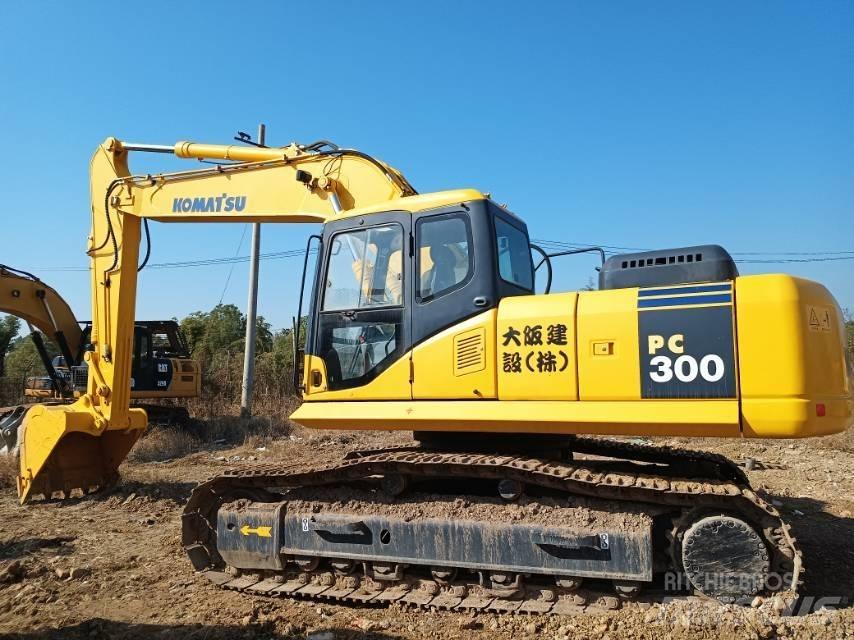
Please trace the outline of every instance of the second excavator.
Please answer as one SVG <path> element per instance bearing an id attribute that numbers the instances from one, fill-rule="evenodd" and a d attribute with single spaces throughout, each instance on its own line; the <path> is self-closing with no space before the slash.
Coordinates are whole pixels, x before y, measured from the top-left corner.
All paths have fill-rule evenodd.
<path id="1" fill-rule="evenodd" d="M 30 335 L 45 371 L 45 376 L 28 376 L 22 394 L 39 402 L 58 403 L 68 402 L 85 394 L 89 368 L 84 358 L 91 330 L 91 323 L 78 321 L 67 301 L 53 288 L 31 273 L 0 264 L 0 311 L 23 319 L 30 330 Z M 131 399 L 140 407 L 140 401 L 199 397 L 201 377 L 199 364 L 191 358 L 177 321 L 135 321 L 132 358 Z M 28 405 L 0 408 L 0 446 L 10 452 L 16 450 L 19 427 Z M 170 424 L 183 423 L 190 417 L 185 407 L 160 404 L 145 404 L 146 411 L 153 422 Z M 60 354 L 52 358 L 45 337 L 55 345 Z"/>
<path id="2" fill-rule="evenodd" d="M 852 411 L 840 308 L 826 288 L 814 282 L 781 274 L 741 276 L 728 253 L 715 245 L 614 256 L 601 266 L 599 290 L 549 294 L 553 256 L 532 245 L 523 220 L 479 191 L 468 189 L 419 194 L 399 171 L 369 155 L 323 142 L 274 148 L 182 143 L 171 146 L 125 143 L 110 137 L 97 150 L 91 162 L 93 321 L 87 393 L 71 406 L 33 410 L 26 417 L 18 487 L 21 500 L 107 483 L 145 425 L 145 414 L 128 406 L 139 246 L 149 221 L 322 223 L 321 232 L 311 236 L 305 256 L 318 255 L 307 305 L 308 330 L 296 380 L 305 400 L 291 419 L 310 428 L 407 430 L 415 433 L 412 446 L 352 453 L 339 463 L 319 468 L 268 465 L 234 469 L 196 487 L 183 514 L 183 545 L 195 569 L 220 586 L 256 594 L 478 610 L 563 613 L 596 602 L 612 608 L 643 593 L 701 594 L 729 602 L 798 589 L 802 557 L 778 511 L 751 488 L 743 471 L 724 457 L 588 436 L 666 436 L 748 438 L 800 438 L 835 433 L 847 427 Z M 216 166 L 174 173 L 132 175 L 127 164 L 132 153 L 162 153 L 214 162 Z M 545 292 L 534 293 L 538 274 Z"/>

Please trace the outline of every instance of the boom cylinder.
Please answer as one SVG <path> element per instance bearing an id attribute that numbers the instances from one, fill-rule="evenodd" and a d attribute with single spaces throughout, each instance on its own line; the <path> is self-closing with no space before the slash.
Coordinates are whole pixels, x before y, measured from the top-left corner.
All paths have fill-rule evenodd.
<path id="1" fill-rule="evenodd" d="M 284 148 L 272 148 L 250 147 L 238 145 L 217 145 L 196 143 L 187 141 L 180 141 L 172 145 L 165 145 L 126 143 L 119 143 L 124 151 L 137 151 L 149 153 L 158 153 L 173 154 L 180 158 L 226 160 L 244 162 L 260 162 L 287 159 L 289 155 Z"/>
<path id="2" fill-rule="evenodd" d="M 175 143 L 174 150 L 175 156 L 183 158 L 214 159 L 248 162 L 260 162 L 286 159 L 288 155 L 283 148 L 270 148 L 250 147 L 238 145 L 216 145 L 196 143 L 185 141 Z"/>

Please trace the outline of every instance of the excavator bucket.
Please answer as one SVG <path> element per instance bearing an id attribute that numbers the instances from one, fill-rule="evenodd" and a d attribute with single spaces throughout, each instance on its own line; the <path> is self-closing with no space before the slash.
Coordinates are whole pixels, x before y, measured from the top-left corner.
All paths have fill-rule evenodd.
<path id="1" fill-rule="evenodd" d="M 71 405 L 49 406 L 38 405 L 29 410 L 23 422 L 19 436 L 20 471 L 16 483 L 21 504 L 40 496 L 45 499 L 71 497 L 74 493 L 85 494 L 109 487 L 119 478 L 118 468 L 134 444 L 144 431 L 148 419 L 142 409 L 131 409 L 128 429 L 98 429 L 99 421 L 84 400 Z"/>

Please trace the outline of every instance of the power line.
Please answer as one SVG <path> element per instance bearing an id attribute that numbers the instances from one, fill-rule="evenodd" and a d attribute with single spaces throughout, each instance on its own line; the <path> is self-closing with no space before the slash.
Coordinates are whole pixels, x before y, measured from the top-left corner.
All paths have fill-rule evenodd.
<path id="1" fill-rule="evenodd" d="M 233 262 L 229 270 L 222 292 L 219 302 L 221 305 L 223 300 L 231 279 L 234 269 L 234 264 Z M 234 256 L 236 259 L 243 245 L 248 227 L 248 225 L 244 225 L 240 240 Z"/>
<path id="2" fill-rule="evenodd" d="M 854 255 L 846 256 L 819 257 L 805 258 L 794 258 L 772 259 L 736 259 L 735 262 L 742 264 L 770 264 L 793 263 L 816 263 L 854 260 Z"/>
<path id="3" fill-rule="evenodd" d="M 630 247 L 618 246 L 594 243 L 571 242 L 541 239 L 531 239 L 534 244 L 555 245 L 567 248 L 582 248 L 596 246 L 606 249 L 606 253 L 612 253 L 615 251 L 609 251 L 607 250 L 624 251 L 645 251 L 646 249 L 635 247 Z"/>
<path id="4" fill-rule="evenodd" d="M 249 261 L 249 256 L 234 256 L 230 257 L 224 257 L 183 261 L 155 263 L 151 263 L 146 266 L 146 269 L 165 269 L 195 267 L 210 266 L 229 264 L 245 263 Z M 300 257 L 304 255 L 304 249 L 296 249 L 294 250 L 264 253 L 260 254 L 261 260 L 272 260 L 296 257 Z M 86 272 L 91 269 L 84 267 L 53 267 L 51 268 L 41 268 L 36 270 L 40 272 Z"/>
<path id="5" fill-rule="evenodd" d="M 735 258 L 735 262 L 746 264 L 810 263 L 815 262 L 828 262 L 854 260 L 854 251 L 805 251 L 803 252 L 729 252 L 733 256 L 770 256 L 770 258 Z M 650 249 L 634 247 L 617 247 L 609 245 L 603 245 L 580 243 L 572 243 L 563 241 L 539 239 L 533 239 L 533 243 L 556 248 L 577 249 L 592 246 L 601 246 L 607 255 L 616 255 L 617 252 L 611 249 L 618 249 L 622 251 L 646 251 Z"/>
<path id="6" fill-rule="evenodd" d="M 735 262 L 749 264 L 815 263 L 854 260 L 854 251 L 806 251 L 804 252 L 730 252 L 734 256 L 746 256 L 742 258 L 737 258 Z M 145 268 L 149 269 L 167 269 L 199 267 L 245 263 L 251 258 L 247 255 L 239 256 L 231 256 L 199 259 L 193 260 L 151 263 Z M 549 248 L 572 249 L 601 246 L 609 256 L 622 251 L 644 251 L 649 250 L 644 248 L 539 239 L 532 239 L 534 243 Z M 303 248 L 284 251 L 261 253 L 260 260 L 273 260 L 304 256 Z M 85 267 L 55 267 L 35 269 L 36 272 L 86 272 L 90 270 Z M 752 257 L 747 256 L 768 256 L 768 258 Z"/>

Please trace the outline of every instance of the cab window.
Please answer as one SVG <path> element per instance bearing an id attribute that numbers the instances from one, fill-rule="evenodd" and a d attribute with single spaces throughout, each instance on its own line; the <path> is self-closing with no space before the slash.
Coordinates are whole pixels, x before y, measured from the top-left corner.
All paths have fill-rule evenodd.
<path id="1" fill-rule="evenodd" d="M 417 271 L 418 275 L 417 294 L 418 302 L 425 302 L 441 296 L 461 287 L 470 279 L 473 269 L 471 249 L 471 233 L 467 217 L 457 214 L 424 217 L 418 221 L 416 227 L 417 247 Z"/>
<path id="2" fill-rule="evenodd" d="M 171 342 L 170 337 L 167 333 L 161 332 L 153 332 L 152 335 L 152 345 L 154 349 L 159 351 L 170 350 L 171 346 L 172 346 Z"/>
<path id="3" fill-rule="evenodd" d="M 327 366 L 328 388 L 332 390 L 354 387 L 367 383 L 398 358 L 403 350 L 403 232 L 401 225 L 392 224 L 340 233 L 332 237 L 319 319 L 319 352 Z"/>
<path id="4" fill-rule="evenodd" d="M 533 272 L 531 258 L 531 252 L 527 236 L 523 231 L 496 216 L 495 221 L 496 240 L 499 272 L 502 279 L 519 287 L 531 290 L 533 289 Z"/>
<path id="5" fill-rule="evenodd" d="M 351 310 L 387 306 L 397 306 L 402 304 L 402 232 L 398 225 L 386 225 L 380 227 L 337 234 L 333 237 L 323 302 L 322 311 Z"/>

